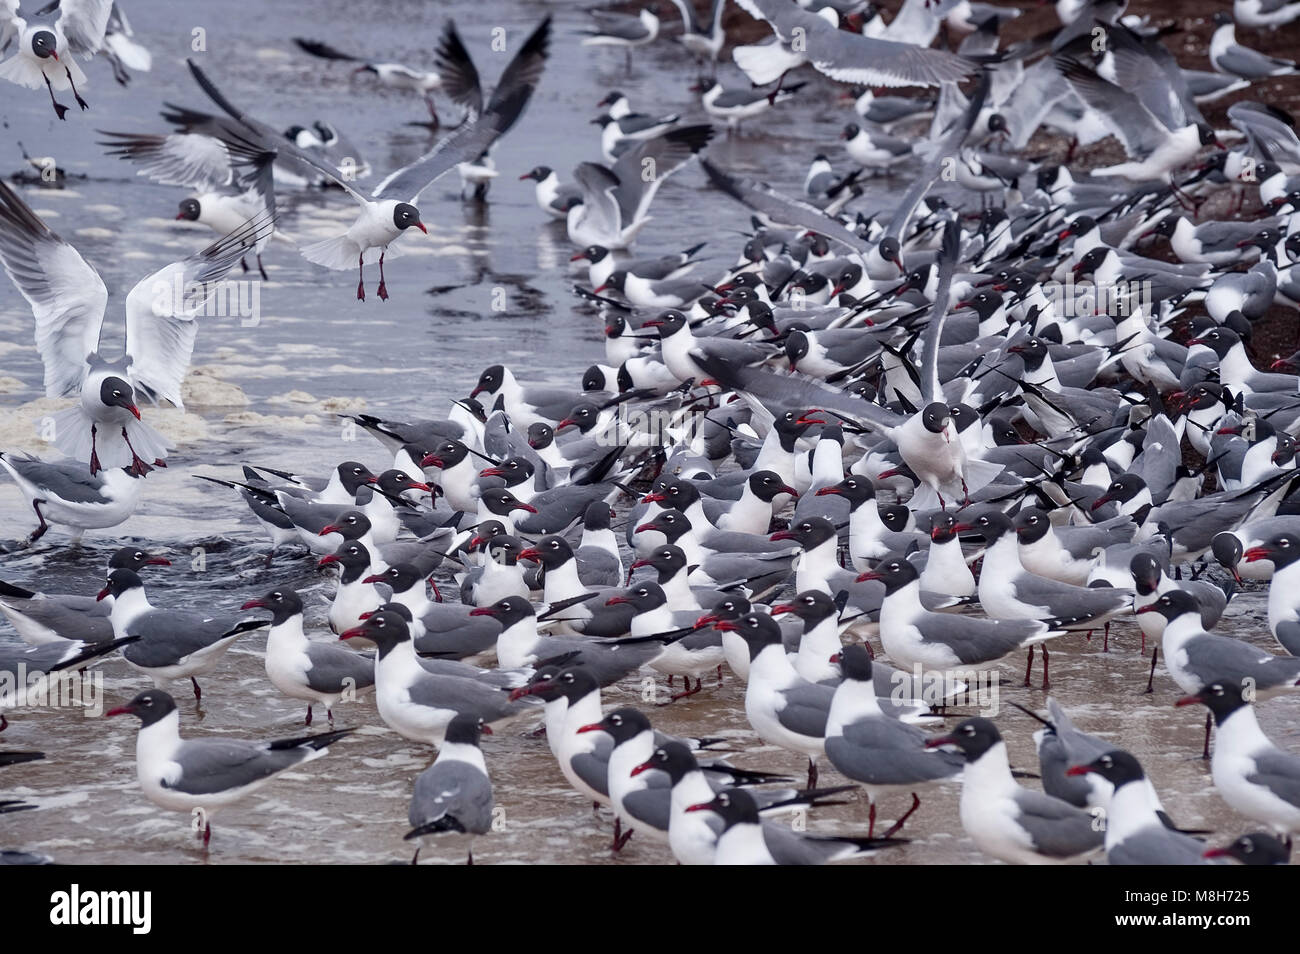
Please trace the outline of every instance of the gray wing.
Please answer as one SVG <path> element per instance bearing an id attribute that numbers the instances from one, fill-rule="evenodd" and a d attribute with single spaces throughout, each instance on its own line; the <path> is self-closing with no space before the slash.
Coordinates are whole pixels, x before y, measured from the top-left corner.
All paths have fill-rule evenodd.
<path id="1" fill-rule="evenodd" d="M 622 215 L 618 201 L 613 196 L 619 185 L 618 177 L 610 170 L 596 163 L 584 162 L 576 167 L 574 173 L 575 183 L 582 193 L 583 218 L 603 233 L 617 235 L 622 229 Z"/>
<path id="2" fill-rule="evenodd" d="M 700 164 L 714 186 L 766 217 L 773 223 L 804 228 L 817 232 L 860 252 L 866 252 L 871 245 L 813 205 L 788 197 L 764 184 L 732 175 L 715 166 L 706 159 L 701 159 Z"/>
<path id="3" fill-rule="evenodd" d="M 639 18 L 625 14 L 609 12 L 601 10 L 588 10 L 588 14 L 597 22 L 599 33 L 603 35 L 630 40 L 640 39 L 646 36 L 647 30 Z"/>
<path id="4" fill-rule="evenodd" d="M 435 60 L 442 83 L 442 91 L 456 103 L 467 109 L 471 117 L 476 117 L 483 112 L 483 94 L 479 74 L 455 27 L 454 21 L 448 20 L 438 47 Z"/>
<path id="5" fill-rule="evenodd" d="M 126 352 L 129 357 L 132 383 L 153 401 L 163 399 L 182 409 L 181 385 L 190 364 L 197 328 L 194 320 L 220 282 L 247 252 L 270 238 L 275 226 L 274 209 L 265 210 L 194 255 L 168 265 L 138 282 L 126 297 Z M 269 176 L 270 163 L 262 162 L 261 171 Z"/>
<path id="6" fill-rule="evenodd" d="M 1159 121 L 1134 94 L 1107 81 L 1093 71 L 1073 60 L 1057 58 L 1057 67 L 1070 85 L 1085 103 L 1110 120 L 1130 156 L 1147 156 L 1162 144 L 1166 134 Z"/>
<path id="7" fill-rule="evenodd" d="M 1300 758 L 1279 749 L 1275 749 L 1253 756 L 1256 767 L 1255 772 L 1246 776 L 1246 780 L 1252 783 L 1268 787 L 1274 794 L 1293 806 L 1300 807 Z"/>
<path id="8" fill-rule="evenodd" d="M 943 399 L 938 369 L 938 356 L 941 336 L 948 311 L 949 294 L 960 243 L 960 226 L 955 222 L 949 222 L 945 228 L 941 248 L 936 263 L 938 278 L 934 307 L 923 337 L 920 369 L 922 400 L 926 404 Z"/>
<path id="9" fill-rule="evenodd" d="M 804 14 L 808 38 L 808 59 L 818 71 L 840 82 L 885 86 L 937 86 L 946 82 L 960 82 L 974 73 L 978 67 L 973 61 L 949 52 L 865 36 L 836 28 L 815 14 Z"/>
<path id="10" fill-rule="evenodd" d="M 460 761 L 449 760 L 435 763 L 416 778 L 407 820 L 414 829 L 445 818 L 455 819 L 461 830 L 477 834 L 487 833 L 491 827 L 494 798 L 490 780 L 475 767 Z"/>
<path id="11" fill-rule="evenodd" d="M 137 173 L 163 185 L 176 185 L 208 191 L 230 185 L 234 177 L 230 155 L 224 142 L 216 137 L 200 134 L 175 133 L 160 135 L 105 132 L 109 139 L 98 144 L 109 147 L 108 154 L 128 160 L 139 167 Z"/>
<path id="12" fill-rule="evenodd" d="M 329 693 L 341 692 L 346 689 L 361 689 L 374 684 L 374 659 L 327 643 L 310 643 L 307 652 L 312 666 L 306 673 L 307 685 L 315 691 Z"/>
<path id="13" fill-rule="evenodd" d="M 831 687 L 814 684 L 804 684 L 785 689 L 779 693 L 786 704 L 775 714 L 780 724 L 791 732 L 818 739 L 825 735 L 828 714 L 834 691 Z"/>
<path id="14" fill-rule="evenodd" d="M 908 222 L 939 174 L 943 163 L 949 157 L 956 156 L 972 128 L 988 97 L 991 86 L 991 77 L 987 72 L 980 76 L 980 80 L 967 105 L 965 112 L 944 133 L 944 138 L 934 145 L 916 178 L 905 193 L 886 229 L 886 235 L 901 239 Z"/>
<path id="15" fill-rule="evenodd" d="M 392 173 L 379 183 L 372 195 L 372 199 L 397 198 L 414 203 L 428 186 L 461 163 L 477 159 L 501 133 L 502 113 L 490 110 L 474 121 L 462 126 L 414 163 Z M 525 99 L 531 88 L 516 90 L 515 97 Z M 511 98 L 510 103 L 515 103 L 517 99 Z"/>
<path id="16" fill-rule="evenodd" d="M 574 756 L 570 761 L 570 765 L 576 775 L 592 789 L 603 794 L 608 794 L 608 764 L 613 748 L 613 740 L 606 734 L 598 732 L 595 746 L 591 751 Z"/>
<path id="17" fill-rule="evenodd" d="M 8 607 L 10 611 L 49 629 L 61 637 L 90 643 L 103 642 L 113 638 L 113 630 L 107 614 L 81 610 L 65 604 L 59 599 L 38 599 L 22 599 L 0 600 L 0 605 Z M 96 607 L 102 609 L 104 604 L 97 602 Z"/>
<path id="18" fill-rule="evenodd" d="M 6 456 L 7 462 L 22 476 L 43 491 L 73 503 L 102 503 L 105 499 L 102 492 L 104 483 L 101 476 L 91 476 L 84 465 L 64 462 L 46 462 L 30 456 Z"/>
<path id="19" fill-rule="evenodd" d="M 1184 646 L 1188 667 L 1206 684 L 1220 679 L 1236 681 L 1249 678 L 1262 690 L 1293 684 L 1300 678 L 1300 659 L 1288 656 L 1275 656 L 1234 638 L 1207 633 L 1203 633 L 1187 641 Z"/>
<path id="20" fill-rule="evenodd" d="M 267 620 L 236 621 L 230 618 L 204 619 L 199 614 L 168 610 L 145 613 L 131 624 L 128 634 L 141 637 L 138 641 L 123 649 L 123 655 L 131 662 L 144 668 L 155 668 L 174 665 L 192 654 L 241 631 L 249 631 L 258 626 L 246 625 L 256 622 L 267 626 Z"/>
<path id="21" fill-rule="evenodd" d="M 670 130 L 662 134 L 640 142 L 621 156 L 611 170 L 620 184 L 614 194 L 625 222 L 630 223 L 644 215 L 657 190 L 668 177 L 688 162 L 712 137 L 712 128 L 706 125 L 695 125 Z M 652 169 L 654 174 L 646 178 L 646 168 Z"/>
<path id="22" fill-rule="evenodd" d="M 305 164 L 331 180 L 359 202 L 364 203 L 367 199 L 351 185 L 338 169 L 323 162 L 317 157 L 302 149 L 278 133 L 275 129 L 238 109 L 220 92 L 201 69 L 191 60 L 186 61 L 196 81 L 208 96 L 235 121 L 241 135 L 264 149 L 276 152 L 278 156 L 291 158 Z"/>
<path id="23" fill-rule="evenodd" d="M 1108 31 L 1118 87 L 1134 93 L 1139 100 L 1167 129 L 1174 130 L 1203 119 L 1190 94 L 1176 64 L 1171 71 L 1153 58 L 1152 50 L 1164 48 L 1157 43 L 1148 48 L 1121 26 Z"/>
<path id="24" fill-rule="evenodd" d="M 1105 833 L 1094 829 L 1094 816 L 1059 799 L 1022 788 L 1014 797 L 1020 812 L 1018 822 L 1030 835 L 1035 850 L 1041 854 L 1056 858 L 1068 858 L 1101 846 Z"/>
<path id="25" fill-rule="evenodd" d="M 192 795 L 212 794 L 242 787 L 282 771 L 300 762 L 310 753 L 304 748 L 269 749 L 263 744 L 233 740 L 188 740 L 183 742 L 172 759 L 182 767 L 182 777 L 174 784 L 163 783 L 166 788 Z"/>
<path id="26" fill-rule="evenodd" d="M 1152 825 L 1126 838 L 1107 852 L 1107 863 L 1114 865 L 1189 865 L 1206 863 L 1203 854 L 1207 846 L 1195 837 Z"/>
<path id="27" fill-rule="evenodd" d="M 1054 616 L 1080 620 L 1103 615 L 1120 609 L 1132 599 L 1132 590 L 1106 587 L 1094 588 L 1074 586 L 1034 575 L 1027 572 L 1015 577 L 1014 588 L 1016 597 L 1024 603 L 1049 609 Z"/>
<path id="28" fill-rule="evenodd" d="M 88 60 L 102 47 L 114 0 L 63 0 L 59 3 L 60 13 L 58 26 L 67 41 L 69 49 Z"/>
<path id="29" fill-rule="evenodd" d="M 520 711 L 522 705 L 509 702 L 508 693 L 472 679 L 458 676 L 430 676 L 418 680 L 409 687 L 409 695 L 412 702 L 432 708 L 450 710 L 460 713 L 477 715 L 488 723 Z"/>
<path id="30" fill-rule="evenodd" d="M 636 819 L 660 831 L 668 832 L 671 814 L 671 787 L 651 787 L 632 792 L 624 797 L 623 804 L 626 811 Z"/>
<path id="31" fill-rule="evenodd" d="M 891 718 L 870 718 L 846 725 L 841 736 L 827 737 L 825 753 L 837 770 L 856 781 L 881 785 L 904 785 L 950 777 L 962 772 L 964 759 L 957 753 L 924 749 L 925 733 L 915 726 Z"/>
<path id="32" fill-rule="evenodd" d="M 86 370 L 86 356 L 97 350 L 107 299 L 107 290 L 99 275 L 73 247 L 46 226 L 7 184 L 0 182 L 0 262 L 34 313 L 36 344 L 45 368 L 44 380 L 47 398 L 77 395 Z"/>
<path id="33" fill-rule="evenodd" d="M 1250 78 L 1259 78 L 1268 76 L 1280 67 L 1286 65 L 1285 61 L 1276 60 L 1250 48 L 1234 45 L 1226 50 L 1219 58 L 1217 65 L 1227 72 Z"/>
<path id="34" fill-rule="evenodd" d="M 767 98 L 770 94 L 766 91 L 762 90 L 729 89 L 722 92 L 714 99 L 714 105 L 719 108 L 738 107 L 752 104 L 761 99 Z"/>

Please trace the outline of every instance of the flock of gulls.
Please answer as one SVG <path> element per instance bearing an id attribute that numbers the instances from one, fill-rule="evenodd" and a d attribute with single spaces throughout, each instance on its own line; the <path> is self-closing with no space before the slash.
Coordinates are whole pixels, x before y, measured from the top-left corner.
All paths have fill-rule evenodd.
<path id="1" fill-rule="evenodd" d="M 356 299 L 388 298 L 384 266 L 425 224 L 421 194 L 455 170 L 465 199 L 483 202 L 500 171 L 533 181 L 540 213 L 565 222 L 579 304 L 604 320 L 605 351 L 577 383 L 533 384 L 541 369 L 491 365 L 440 415 L 412 421 L 353 415 L 374 441 L 365 457 L 310 476 L 250 464 L 215 480 L 276 554 L 339 570 L 326 621 L 283 585 L 214 612 L 154 605 L 146 593 L 161 556 L 125 546 L 83 596 L 0 582 L 0 609 L 29 647 L 0 646 L 1 707 L 22 707 L 11 680 L 39 672 L 49 681 L 119 656 L 153 687 L 107 713 L 139 720 L 136 762 L 142 794 L 162 809 L 195 814 L 205 850 L 214 814 L 336 745 L 362 752 L 355 724 L 379 724 L 429 749 L 433 762 L 412 781 L 407 838 L 448 859 L 448 833 L 493 837 L 496 780 L 511 774 L 482 736 L 530 732 L 569 784 L 614 824 L 612 849 L 655 841 L 689 864 L 816 864 L 869 855 L 887 863 L 928 786 L 961 785 L 959 817 L 929 821 L 1004 863 L 1286 864 L 1300 820 L 1300 758 L 1265 735 L 1255 710 L 1300 684 L 1300 355 L 1259 369 L 1250 344 L 1259 321 L 1300 309 L 1300 138 L 1264 84 L 1298 69 L 1247 45 L 1266 31 L 1300 32 L 1300 2 L 1242 0 L 1216 16 L 1206 69 L 1183 68 L 1171 52 L 1181 25 L 1126 15 L 1123 0 L 1058 0 L 1053 29 L 1011 44 L 998 35 L 1021 11 L 962 0 L 906 0 L 895 14 L 861 0 L 736 0 L 772 36 L 725 52 L 727 3 L 678 1 L 682 68 L 696 73 L 705 123 L 640 111 L 618 90 L 599 103 L 599 163 L 526 169 L 500 143 L 524 111 L 557 42 L 637 49 L 663 40 L 655 11 L 595 12 L 581 37 L 553 32 L 549 16 L 517 40 L 490 89 L 450 20 L 427 72 L 303 37 L 297 50 L 419 99 L 433 128 L 444 97 L 461 118 L 426 156 L 363 187 L 372 170 L 330 125 L 280 131 L 222 93 L 220 67 L 189 66 L 205 107 L 165 106 L 159 130 L 96 132 L 106 149 L 157 182 L 190 189 L 178 213 L 215 231 L 213 243 L 143 279 L 125 296 L 125 341 L 102 340 L 109 295 L 93 266 L 34 213 L 20 190 L 0 183 L 0 263 L 32 311 L 48 396 L 78 399 L 57 417 L 53 443 L 64 459 L 0 454 L 38 522 L 30 542 L 124 525 L 170 448 L 141 404 L 177 405 L 208 295 L 261 256 L 277 227 L 277 192 L 330 185 L 356 204 L 353 225 L 300 251 L 313 264 L 358 273 Z M 1178 827 L 1137 758 L 1107 740 L 1119 726 L 1081 730 L 1051 693 L 1051 656 L 1108 641 L 1116 620 L 1134 621 L 1152 658 L 1134 674 L 1204 727 L 1212 791 L 1256 830 L 1208 833 Z M 16 0 L 0 0 L 1 79 L 47 92 L 59 120 L 75 120 L 61 93 L 86 110 L 84 60 L 104 56 L 116 74 L 149 67 L 116 3 L 68 0 L 20 18 Z M 264 742 L 181 731 L 183 697 L 224 665 L 231 644 L 265 629 L 265 678 L 332 729 Z M 779 191 L 708 158 L 708 146 L 830 83 L 841 84 L 844 150 L 826 143 L 799 191 Z M 734 202 L 734 219 L 668 253 L 633 248 L 660 185 L 688 165 Z M 1023 651 L 1037 723 L 1038 772 L 1013 772 L 1000 726 L 962 701 Z M 727 678 L 743 680 L 745 726 L 718 721 L 723 738 L 678 738 L 655 730 L 656 705 L 615 705 L 663 682 L 699 707 Z M 1242 581 L 1268 581 L 1269 649 L 1213 631 Z M 773 773 L 736 742 L 735 729 L 807 759 L 807 779 Z M 863 807 L 860 828 L 829 833 L 790 820 L 850 798 Z M 1110 136 L 1124 158 L 1084 172 L 1074 152 Z M 1034 135 L 1069 149 L 1062 163 L 1032 155 Z M 870 210 L 877 176 L 897 184 L 884 209 Z M 1239 93 L 1215 128 L 1201 107 Z M 732 264 L 714 268 L 700 256 L 705 244 Z M 0 766 L 44 757 L 0 751 Z"/>

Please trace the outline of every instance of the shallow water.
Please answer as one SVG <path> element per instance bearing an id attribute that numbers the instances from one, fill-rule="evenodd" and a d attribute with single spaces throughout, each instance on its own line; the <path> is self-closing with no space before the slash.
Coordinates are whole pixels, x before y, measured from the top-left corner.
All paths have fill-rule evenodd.
<path id="1" fill-rule="evenodd" d="M 629 76 L 621 53 L 579 48 L 574 33 L 583 20 L 575 6 L 490 0 L 456 19 L 489 84 L 503 65 L 486 47 L 492 26 L 521 36 L 548 8 L 556 15 L 552 60 L 528 113 L 496 153 L 500 174 L 486 207 L 458 201 L 454 175 L 429 190 L 421 204 L 432 237 L 388 268 L 389 302 L 374 298 L 354 301 L 355 275 L 316 268 L 278 241 L 268 248 L 259 324 L 214 318 L 199 330 L 187 414 L 147 412 L 179 445 L 166 470 L 150 476 L 138 515 L 116 531 L 91 532 L 78 551 L 56 527 L 36 549 L 0 553 L 4 579 L 54 591 L 95 592 L 112 549 L 127 538 L 161 549 L 175 565 L 147 571 L 153 602 L 231 610 L 277 585 L 309 592 L 309 630 L 327 639 L 324 597 L 332 585 L 308 560 L 282 559 L 263 569 L 264 539 L 237 497 L 188 476 L 196 472 L 236 475 L 243 460 L 313 474 L 346 457 L 386 466 L 386 452 L 364 434 L 351 443 L 335 412 L 362 409 L 396 418 L 439 415 L 493 361 L 507 361 L 525 381 L 571 382 L 603 356 L 599 321 L 570 295 L 569 246 L 561 225 L 547 222 L 519 174 L 542 162 L 567 173 L 579 160 L 598 158 L 594 103 L 612 86 L 627 91 L 637 106 L 699 118 L 689 57 L 667 40 L 639 53 Z M 70 174 L 68 189 L 25 193 L 32 207 L 99 269 L 111 291 L 106 342 L 122 334 L 121 299 L 136 280 L 211 241 L 210 232 L 172 219 L 182 191 L 152 184 L 94 146 L 94 129 L 161 131 L 157 110 L 163 100 L 208 108 L 184 67 L 193 27 L 208 30 L 201 64 L 232 100 L 278 127 L 326 116 L 359 145 L 379 177 L 429 148 L 419 101 L 351 79 L 346 65 L 309 60 L 288 43 L 290 35 L 312 32 L 340 46 L 414 63 L 429 63 L 443 12 L 425 2 L 327 2 L 226 3 L 222 22 L 210 21 L 211 9 L 156 0 L 131 0 L 128 11 L 139 37 L 155 54 L 155 69 L 119 90 L 99 63 L 89 67 L 91 112 L 58 124 L 39 93 L 7 89 L 0 104 L 7 135 L 38 155 L 53 155 Z M 3 749 L 42 748 L 49 760 L 4 770 L 0 797 L 34 801 L 40 810 L 0 816 L 0 847 L 21 847 L 82 863 L 379 862 L 408 859 L 406 809 L 413 779 L 434 754 L 383 729 L 370 701 L 338 706 L 338 725 L 362 727 L 330 753 L 217 816 L 210 854 L 200 851 L 185 818 L 145 802 L 134 777 L 134 720 L 99 721 L 64 710 L 12 711 Z M 1173 815 L 1184 827 L 1213 828 L 1225 840 L 1251 828 L 1212 792 L 1200 751 L 1202 713 L 1171 706 L 1179 691 L 1161 670 L 1150 697 L 1135 626 L 1113 626 L 1111 651 L 1071 636 L 1052 655 L 1053 690 L 1082 728 L 1111 738 L 1140 757 Z M 515 724 L 484 741 L 503 828 L 475 843 L 476 861 L 660 863 L 672 861 L 666 847 L 636 837 L 616 859 L 608 852 L 609 818 L 567 787 L 543 740 L 526 737 L 531 724 Z M 183 734 L 271 738 L 302 733 L 303 707 L 274 691 L 262 667 L 263 632 L 237 642 L 216 674 L 206 679 L 201 712 L 181 685 Z M 713 160 L 795 192 L 816 147 L 843 161 L 833 139 L 845 118 L 833 87 L 814 78 L 801 99 L 783 106 L 780 121 L 714 142 Z M 704 188 L 700 171 L 689 168 L 662 188 L 638 251 L 675 250 L 707 237 L 714 275 L 733 260 L 748 213 Z M 39 450 L 31 423 L 45 413 L 30 311 L 7 280 L 0 289 L 0 448 Z M 728 673 L 723 685 L 651 713 L 664 732 L 731 737 L 737 765 L 803 774 L 803 760 L 757 742 L 743 715 L 743 685 Z M 913 843 L 869 863 L 963 863 L 983 860 L 959 828 L 956 784 L 930 789 L 905 831 Z M 1018 768 L 1035 769 L 1030 720 L 1004 704 L 1010 699 L 1041 710 L 1044 692 L 1019 688 L 1024 659 L 1004 663 L 1001 724 Z M 350 218 L 345 196 L 289 195 L 283 229 L 296 238 L 322 234 Z M 1239 597 L 1222 629 L 1271 650 L 1259 591 Z M 1260 720 L 1279 744 L 1300 750 L 1294 698 L 1265 703 Z M 31 529 L 31 515 L 12 484 L 0 482 L 0 539 L 13 540 Z M 105 708 L 124 702 L 148 684 L 118 658 L 103 665 Z M 812 815 L 809 829 L 865 833 L 865 799 Z M 605 693 L 609 704 L 642 704 L 639 682 Z M 424 850 L 424 859 L 462 860 L 458 844 Z M 882 821 L 909 803 L 903 792 L 881 804 Z M 375 24 L 356 15 L 359 6 L 384 11 Z M 902 182 L 879 182 L 879 205 Z M 505 289 L 505 311 L 491 310 L 495 289 Z M 0 168 L 19 168 L 16 146 Z M 823 785 L 839 779 L 823 765 Z"/>

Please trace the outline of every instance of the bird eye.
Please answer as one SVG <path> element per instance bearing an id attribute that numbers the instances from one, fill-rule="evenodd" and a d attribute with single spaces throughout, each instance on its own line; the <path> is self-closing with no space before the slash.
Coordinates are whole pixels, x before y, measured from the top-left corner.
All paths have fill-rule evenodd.
<path id="1" fill-rule="evenodd" d="M 1102 756 L 1101 763 L 1103 766 L 1108 768 L 1112 766 L 1113 762 L 1112 758 L 1109 756 Z"/>
<path id="2" fill-rule="evenodd" d="M 610 718 L 611 723 L 614 725 L 621 725 L 623 721 L 621 717 L 613 714 Z"/>
<path id="3" fill-rule="evenodd" d="M 1254 846 L 1248 839 L 1241 839 L 1238 843 L 1239 849 L 1245 854 L 1251 854 L 1254 850 Z"/>
<path id="4" fill-rule="evenodd" d="M 973 726 L 967 726 L 962 729 L 964 735 L 972 736 L 975 735 L 975 730 Z"/>
<path id="5" fill-rule="evenodd" d="M 564 681 L 571 683 L 574 679 L 573 673 L 567 673 L 562 677 Z"/>

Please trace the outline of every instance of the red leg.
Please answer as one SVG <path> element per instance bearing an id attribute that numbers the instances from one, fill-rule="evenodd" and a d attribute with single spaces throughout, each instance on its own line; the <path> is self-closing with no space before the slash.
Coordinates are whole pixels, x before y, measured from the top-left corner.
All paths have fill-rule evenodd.
<path id="1" fill-rule="evenodd" d="M 123 427 L 121 433 L 132 455 L 131 472 L 138 477 L 143 477 L 153 469 L 136 454 L 131 444 L 125 427 Z"/>
<path id="2" fill-rule="evenodd" d="M 1042 648 L 1043 672 L 1043 679 L 1041 688 L 1044 690 L 1050 690 L 1049 669 L 1049 652 L 1045 643 Z"/>
<path id="3" fill-rule="evenodd" d="M 364 278 L 364 269 L 363 265 L 364 255 L 364 249 L 359 256 L 358 262 L 359 274 L 359 279 L 357 291 L 357 300 L 365 301 Z"/>
<path id="4" fill-rule="evenodd" d="M 1035 651 L 1035 647 L 1031 645 L 1028 650 L 1027 664 L 1023 686 L 1026 687 L 1030 687 L 1030 677 L 1032 670 L 1032 665 Z"/>
<path id="5" fill-rule="evenodd" d="M 313 708 L 311 704 L 309 704 L 305 721 L 305 726 L 310 726 L 312 722 L 312 710 Z"/>
<path id="6" fill-rule="evenodd" d="M 389 296 L 387 290 L 384 275 L 384 258 L 387 251 L 381 251 L 379 262 L 380 281 L 377 292 L 378 296 L 381 300 L 387 300 Z"/>
<path id="7" fill-rule="evenodd" d="M 1213 723 L 1212 714 L 1207 711 L 1205 726 L 1205 732 L 1203 752 L 1203 760 L 1210 760 L 1210 755 L 1209 745 L 1212 723 Z"/>
<path id="8" fill-rule="evenodd" d="M 33 544 L 41 538 L 48 530 L 49 526 L 39 508 L 40 504 L 44 501 L 37 500 L 33 502 L 33 508 L 38 518 L 39 522 L 38 528 L 29 536 L 29 544 Z"/>
<path id="9" fill-rule="evenodd" d="M 201 701 L 201 689 L 196 679 L 192 675 L 191 680 L 194 692 L 196 703 Z"/>
<path id="10" fill-rule="evenodd" d="M 869 827 L 868 838 L 874 838 L 874 827 L 876 819 L 876 814 L 877 810 L 874 802 L 871 802 L 869 810 Z"/>
<path id="11" fill-rule="evenodd" d="M 1149 677 L 1148 685 L 1144 694 L 1151 694 L 1153 691 L 1153 681 L 1159 650 L 1159 646 L 1155 646 L 1153 650 L 1152 662 Z"/>
<path id="12" fill-rule="evenodd" d="M 885 832 L 883 838 L 889 838 L 896 834 L 904 825 L 907 819 L 916 811 L 919 806 L 920 802 L 919 796 L 913 791 L 912 796 L 913 801 L 911 807 L 899 818 L 895 824 Z"/>
<path id="13" fill-rule="evenodd" d="M 819 774 L 817 765 L 815 760 L 810 757 L 809 762 L 807 783 L 807 787 L 811 789 L 816 787 Z"/>

